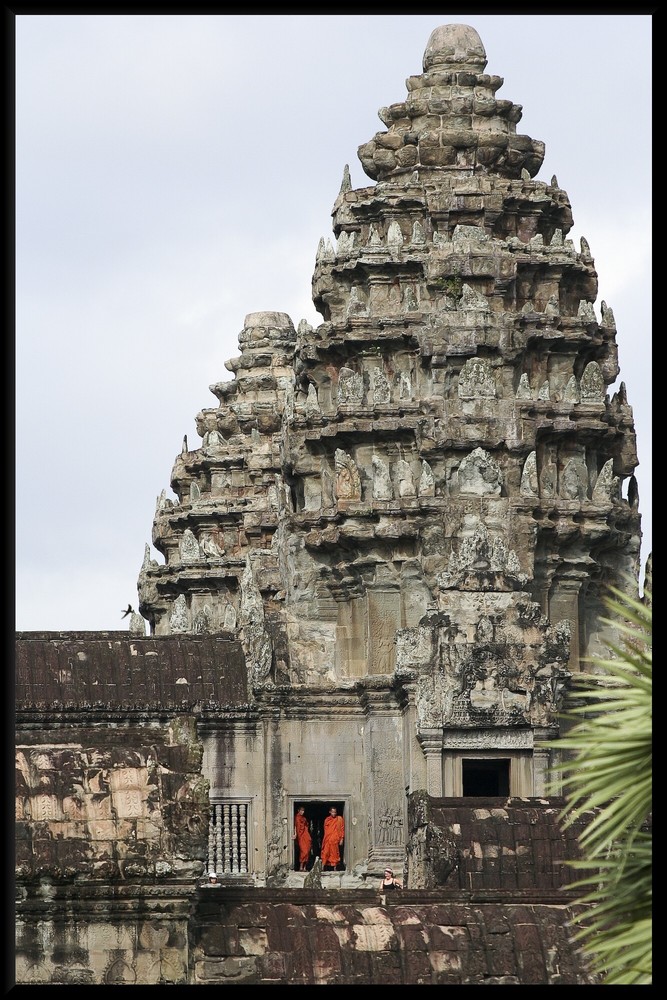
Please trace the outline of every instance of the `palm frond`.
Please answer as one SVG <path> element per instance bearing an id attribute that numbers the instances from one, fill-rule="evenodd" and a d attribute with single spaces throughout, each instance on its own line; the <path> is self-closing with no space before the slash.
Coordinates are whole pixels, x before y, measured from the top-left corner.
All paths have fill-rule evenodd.
<path id="1" fill-rule="evenodd" d="M 649 827 L 652 807 L 652 603 L 646 588 L 643 601 L 612 587 L 604 604 L 612 617 L 602 619 L 615 631 L 618 641 L 607 646 L 610 656 L 586 658 L 596 671 L 575 675 L 560 720 L 571 725 L 559 739 L 547 744 L 564 755 L 552 765 L 551 791 L 559 789 L 565 803 L 558 818 L 563 828 L 585 821 L 578 838 L 581 856 L 568 864 L 582 876 L 569 887 L 582 893 L 576 902 L 580 908 L 572 920 L 575 936 L 605 984 L 648 984 L 652 982 L 652 838 Z"/>

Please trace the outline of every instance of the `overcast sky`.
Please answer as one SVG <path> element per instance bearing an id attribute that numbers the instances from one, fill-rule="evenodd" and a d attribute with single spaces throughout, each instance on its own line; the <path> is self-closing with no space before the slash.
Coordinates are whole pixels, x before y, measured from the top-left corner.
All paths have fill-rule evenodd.
<path id="1" fill-rule="evenodd" d="M 651 14 L 535 15 L 473 14 L 461 13 L 401 15 L 18 14 L 16 24 L 16 628 L 20 630 L 125 630 L 121 609 L 137 602 L 137 580 L 160 491 L 172 496 L 169 475 L 186 433 L 191 448 L 201 445 L 193 420 L 200 409 L 217 405 L 208 385 L 231 377 L 223 362 L 238 355 L 238 336 L 247 313 L 274 309 L 317 326 L 322 320 L 311 303 L 311 280 L 319 238 L 331 236 L 331 211 L 348 163 L 353 187 L 370 185 L 356 154 L 358 147 L 383 128 L 377 110 L 406 98 L 405 78 L 422 72 L 422 56 L 431 31 L 442 23 L 467 23 L 477 30 L 487 51 L 487 72 L 505 78 L 498 96 L 523 106 L 518 132 L 546 142 L 546 156 L 537 178 L 549 182 L 554 173 L 573 204 L 575 246 L 586 237 L 599 274 L 598 319 L 603 299 L 615 314 L 621 373 L 611 392 L 624 380 L 637 431 L 643 562 L 651 549 Z"/>

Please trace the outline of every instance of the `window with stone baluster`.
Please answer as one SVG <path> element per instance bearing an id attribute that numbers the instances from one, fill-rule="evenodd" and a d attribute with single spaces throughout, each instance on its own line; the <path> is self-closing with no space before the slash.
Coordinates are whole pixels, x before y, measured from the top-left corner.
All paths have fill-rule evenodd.
<path id="1" fill-rule="evenodd" d="M 208 869 L 220 875 L 235 875 L 248 873 L 249 869 L 250 800 L 231 799 L 233 800 L 212 800 L 209 824 L 208 851 Z"/>

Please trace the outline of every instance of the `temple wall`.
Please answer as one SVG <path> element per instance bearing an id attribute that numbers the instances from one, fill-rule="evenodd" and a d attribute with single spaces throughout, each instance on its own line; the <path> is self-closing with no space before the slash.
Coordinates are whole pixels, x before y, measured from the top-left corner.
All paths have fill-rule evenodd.
<path id="1" fill-rule="evenodd" d="M 374 857 L 396 860 L 402 855 L 406 812 L 405 775 L 408 766 L 401 748 L 402 712 L 385 691 L 368 695 L 369 704 L 364 707 L 356 696 L 343 698 L 339 692 L 326 697 L 304 694 L 298 709 L 291 701 L 284 704 L 277 719 L 268 707 L 252 727 L 222 734 L 210 723 L 204 738 L 203 771 L 209 777 L 211 800 L 249 802 L 248 827 L 253 838 L 251 871 L 262 881 L 292 867 L 292 833 L 295 804 L 304 800 L 344 803 L 346 870 L 365 869 Z"/>
<path id="2" fill-rule="evenodd" d="M 188 938 L 188 904 L 177 894 L 155 895 L 147 885 L 141 892 L 126 886 L 113 889 L 109 884 L 92 887 L 76 887 L 68 894 L 54 886 L 43 884 L 40 892 L 21 890 L 17 906 L 15 978 L 19 985 L 69 984 L 76 985 L 127 985 L 186 984 L 190 981 Z"/>

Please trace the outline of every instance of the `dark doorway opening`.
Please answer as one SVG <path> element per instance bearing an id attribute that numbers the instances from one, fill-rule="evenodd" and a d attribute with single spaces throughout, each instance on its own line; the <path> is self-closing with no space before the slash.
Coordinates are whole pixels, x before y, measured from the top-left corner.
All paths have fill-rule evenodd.
<path id="1" fill-rule="evenodd" d="M 344 801 L 329 799 L 325 800 L 297 799 L 293 805 L 292 824 L 300 806 L 304 806 L 312 841 L 310 857 L 306 865 L 306 870 L 310 871 L 316 858 L 320 856 L 324 827 L 324 822 L 332 805 L 336 808 L 338 815 L 345 819 L 344 809 L 345 805 Z M 299 871 L 299 853 L 297 843 L 293 840 L 293 851 L 292 866 L 294 870 Z M 340 849 L 341 860 L 336 870 L 345 870 L 345 850 L 347 835 L 347 829 L 345 839 Z"/>
<path id="2" fill-rule="evenodd" d="M 510 760 L 501 758 L 489 759 L 475 759 L 462 759 L 462 788 L 464 797 L 473 796 L 498 796 L 505 797 L 509 796 L 510 780 Z"/>

